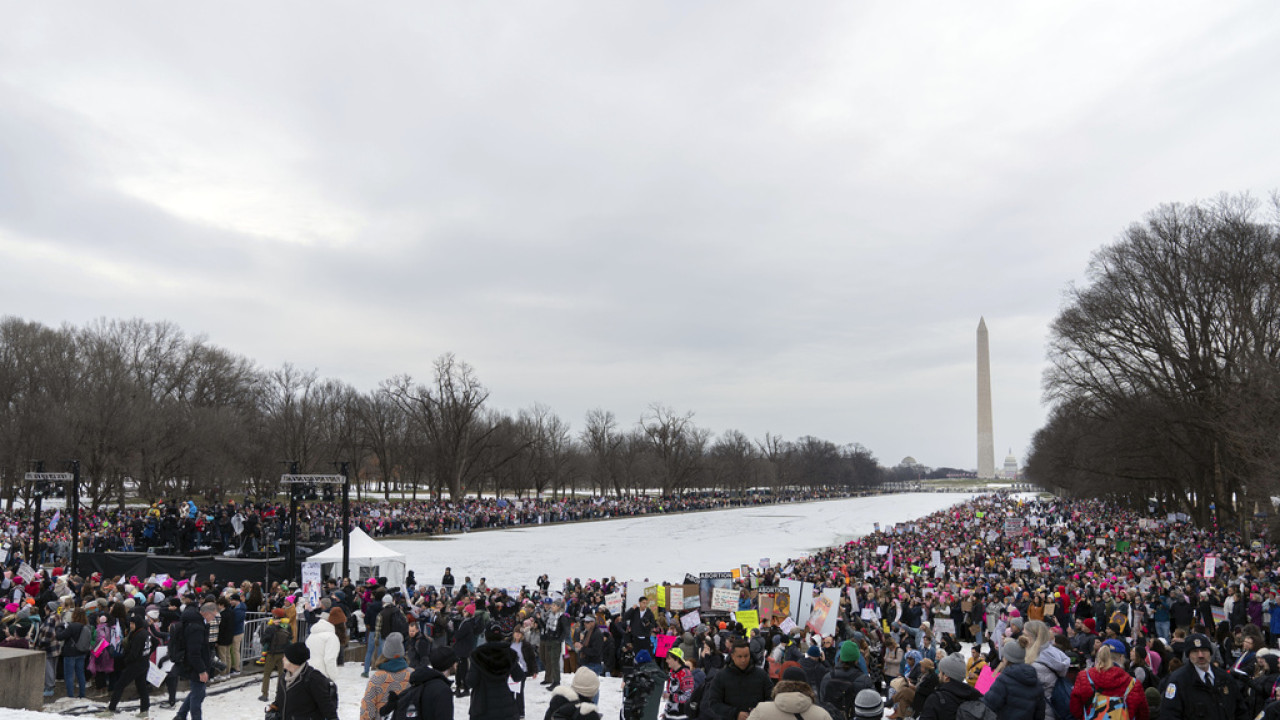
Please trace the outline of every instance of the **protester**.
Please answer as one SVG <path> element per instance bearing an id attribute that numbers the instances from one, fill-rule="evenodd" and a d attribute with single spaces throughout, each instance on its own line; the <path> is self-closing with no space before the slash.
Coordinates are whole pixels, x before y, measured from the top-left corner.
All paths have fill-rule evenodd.
<path id="1" fill-rule="evenodd" d="M 294 642 L 285 649 L 283 664 L 284 672 L 277 683 L 275 699 L 267 708 L 280 713 L 281 720 L 338 720 L 337 702 L 338 698 L 332 687 L 332 682 L 308 662 L 310 654 L 305 644 Z"/>
<path id="2" fill-rule="evenodd" d="M 758 703 L 771 700 L 772 684 L 765 671 L 752 663 L 749 645 L 745 640 L 738 639 L 733 642 L 728 665 L 712 679 L 706 694 L 705 705 L 718 720 L 745 720 Z"/>
<path id="3" fill-rule="evenodd" d="M 388 701 L 391 695 L 404 691 L 410 685 L 411 668 L 405 656 L 404 641 L 399 632 L 393 632 L 382 643 L 382 656 L 375 665 L 361 702 L 360 711 L 360 720 L 380 720 L 380 710 Z"/>
<path id="4" fill-rule="evenodd" d="M 967 671 L 965 661 L 960 654 L 956 653 L 947 656 L 938 663 L 938 675 L 940 682 L 937 688 L 926 701 L 919 716 L 919 720 L 955 720 L 961 704 L 968 702 L 981 702 L 983 695 L 966 683 Z"/>
<path id="5" fill-rule="evenodd" d="M 1116 656 L 1111 646 L 1103 644 L 1095 653 L 1093 667 L 1079 673 L 1074 684 L 1070 701 L 1070 708 L 1073 716 L 1082 717 L 1084 713 L 1094 712 L 1094 708 L 1109 707 L 1117 704 L 1110 698 L 1116 698 L 1126 706 L 1131 717 L 1135 720 L 1146 720 L 1149 716 L 1149 710 L 1142 686 L 1115 662 Z"/>
<path id="6" fill-rule="evenodd" d="M 583 666 L 576 671 L 569 685 L 558 685 L 553 691 L 543 720 L 601 720 L 599 710 L 592 698 L 599 694 L 599 678 L 595 672 Z"/>
<path id="7" fill-rule="evenodd" d="M 813 689 L 807 680 L 803 671 L 796 666 L 784 671 L 782 679 L 771 689 L 772 699 L 758 703 L 747 716 L 751 720 L 832 720 L 830 714 L 816 703 Z"/>
<path id="8" fill-rule="evenodd" d="M 503 638 L 500 631 L 491 627 L 486 634 L 485 642 L 472 651 L 467 683 L 470 692 L 469 717 L 473 720 L 510 720 L 520 716 L 515 697 L 509 687 L 508 682 L 519 682 L 525 678 L 515 652 Z"/>
<path id="9" fill-rule="evenodd" d="M 983 697 L 983 702 L 996 713 L 1000 720 L 1044 720 L 1046 704 L 1035 670 L 1025 664 L 1026 650 L 1025 639 L 1021 641 L 1006 640 L 1002 648 L 1004 667 Z"/>

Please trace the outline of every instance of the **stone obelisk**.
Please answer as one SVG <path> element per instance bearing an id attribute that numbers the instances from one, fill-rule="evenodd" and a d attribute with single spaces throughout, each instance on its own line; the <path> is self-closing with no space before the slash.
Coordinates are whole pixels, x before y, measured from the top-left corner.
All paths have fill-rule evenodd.
<path id="1" fill-rule="evenodd" d="M 995 477 L 990 365 L 988 333 L 984 318 L 980 318 L 980 322 L 977 329 L 977 433 L 978 465 L 977 474 L 979 478 L 990 479 Z"/>

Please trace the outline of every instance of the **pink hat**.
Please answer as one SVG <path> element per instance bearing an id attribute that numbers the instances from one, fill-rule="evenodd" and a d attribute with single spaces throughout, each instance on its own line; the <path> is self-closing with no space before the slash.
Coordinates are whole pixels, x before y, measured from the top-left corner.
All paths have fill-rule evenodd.
<path id="1" fill-rule="evenodd" d="M 15 603 L 8 603 L 5 607 L 6 612 L 13 613 L 19 611 L 19 605 Z"/>

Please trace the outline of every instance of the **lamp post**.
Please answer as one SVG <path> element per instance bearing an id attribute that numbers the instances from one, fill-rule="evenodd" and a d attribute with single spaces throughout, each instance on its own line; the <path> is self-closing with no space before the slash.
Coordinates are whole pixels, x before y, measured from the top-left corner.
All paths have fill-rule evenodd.
<path id="1" fill-rule="evenodd" d="M 342 488 L 342 527 L 341 525 L 343 548 L 342 571 L 341 578 L 349 578 L 350 532 L 350 512 L 349 495 L 350 483 L 348 462 L 344 461 L 339 463 L 339 474 L 343 477 Z"/>

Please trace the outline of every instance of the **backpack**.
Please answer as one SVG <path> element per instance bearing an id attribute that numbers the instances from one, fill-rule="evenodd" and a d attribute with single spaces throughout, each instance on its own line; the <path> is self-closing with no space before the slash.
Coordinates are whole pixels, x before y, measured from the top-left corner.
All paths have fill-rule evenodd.
<path id="1" fill-rule="evenodd" d="M 88 625 L 82 625 L 82 629 L 74 644 L 77 651 L 84 653 L 88 653 L 92 648 L 92 633 Z"/>
<path id="2" fill-rule="evenodd" d="M 1073 687 L 1072 683 L 1065 677 L 1058 677 L 1051 692 L 1050 703 L 1054 713 L 1055 718 L 1060 718 L 1064 719 L 1072 717 L 1070 710 L 1070 698 Z"/>
<path id="3" fill-rule="evenodd" d="M 958 708 L 955 716 L 957 720 L 998 720 L 997 714 L 981 700 L 970 700 L 961 703 Z"/>
<path id="4" fill-rule="evenodd" d="M 172 623 L 169 629 L 168 656 L 176 668 L 185 665 L 186 649 L 186 641 L 183 623 L 179 620 Z"/>
<path id="5" fill-rule="evenodd" d="M 827 680 L 823 701 L 833 706 L 847 718 L 854 717 L 855 707 L 855 701 L 858 690 L 851 682 L 841 679 L 831 678 Z"/>
<path id="6" fill-rule="evenodd" d="M 1098 694 L 1091 675 L 1086 672 L 1086 678 L 1094 693 L 1091 705 L 1085 708 L 1085 720 L 1131 720 L 1132 716 L 1127 706 L 1127 696 L 1134 688 L 1134 682 L 1132 678 L 1121 696 L 1115 697 Z"/>

